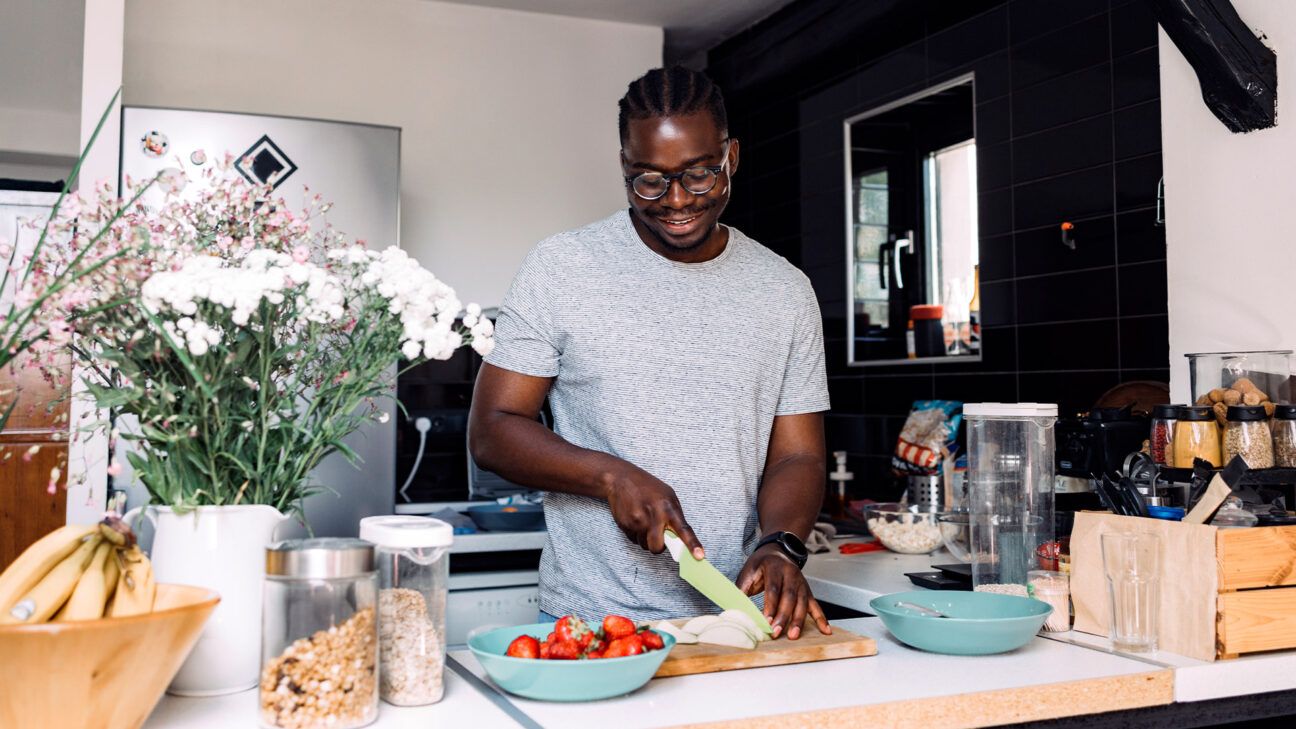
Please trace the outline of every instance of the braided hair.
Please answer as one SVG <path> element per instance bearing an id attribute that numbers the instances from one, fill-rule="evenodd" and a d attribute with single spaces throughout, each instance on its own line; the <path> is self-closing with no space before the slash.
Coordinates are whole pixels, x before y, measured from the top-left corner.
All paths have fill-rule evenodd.
<path id="1" fill-rule="evenodd" d="M 628 137 L 628 124 L 631 119 L 657 118 L 695 113 L 706 110 L 710 113 L 723 136 L 728 136 L 727 115 L 721 91 L 706 74 L 677 65 L 669 68 L 654 68 L 629 84 L 627 91 L 619 102 L 619 133 L 623 145 Z"/>

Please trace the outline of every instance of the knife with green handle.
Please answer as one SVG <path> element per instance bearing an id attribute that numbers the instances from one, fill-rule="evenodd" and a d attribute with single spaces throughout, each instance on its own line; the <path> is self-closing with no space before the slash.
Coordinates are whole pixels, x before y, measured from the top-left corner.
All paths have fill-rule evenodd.
<path id="1" fill-rule="evenodd" d="M 756 607 L 755 603 L 722 573 L 705 559 L 699 560 L 692 555 L 691 551 L 686 549 L 681 539 L 672 531 L 668 529 L 664 534 L 666 546 L 671 556 L 679 565 L 679 575 L 708 599 L 724 610 L 733 609 L 747 614 L 761 630 L 768 634 L 773 634 L 773 629 L 761 611 Z"/>

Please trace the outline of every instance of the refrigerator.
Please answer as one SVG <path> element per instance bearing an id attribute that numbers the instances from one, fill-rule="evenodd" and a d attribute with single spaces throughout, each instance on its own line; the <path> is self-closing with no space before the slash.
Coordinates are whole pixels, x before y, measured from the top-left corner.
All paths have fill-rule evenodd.
<path id="1" fill-rule="evenodd" d="M 302 207 L 307 189 L 333 203 L 326 216 L 336 229 L 377 249 L 399 244 L 400 202 L 400 128 L 373 125 L 267 115 L 128 106 L 122 112 L 120 156 L 122 179 L 144 180 L 167 167 L 179 167 L 189 173 L 188 195 L 202 185 L 202 171 L 229 152 L 240 162 L 234 169 L 252 182 L 274 184 L 276 194 L 294 208 Z M 381 404 L 392 416 L 387 423 L 369 422 L 345 441 L 362 459 L 354 466 L 339 454 L 330 455 L 312 474 L 313 480 L 329 489 L 306 499 L 304 514 L 314 536 L 357 536 L 359 519 L 369 515 L 393 513 L 395 488 L 396 416 L 394 400 L 385 399 Z M 125 458 L 117 459 L 127 469 L 117 481 L 127 487 L 130 507 L 144 503 L 148 497 L 142 486 L 132 483 Z M 307 527 L 294 522 L 280 527 L 277 537 L 290 538 L 307 534 Z M 142 199 L 147 204 L 160 202 L 163 192 L 151 189 Z"/>

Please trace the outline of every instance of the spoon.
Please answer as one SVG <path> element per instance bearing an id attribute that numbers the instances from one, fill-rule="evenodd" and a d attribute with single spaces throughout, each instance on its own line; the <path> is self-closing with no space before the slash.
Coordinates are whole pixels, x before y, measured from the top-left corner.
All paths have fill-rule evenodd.
<path id="1" fill-rule="evenodd" d="M 930 617 L 941 618 L 948 618 L 949 616 L 937 610 L 932 608 L 903 601 L 897 601 L 895 604 L 896 607 L 904 608 L 917 611 Z"/>

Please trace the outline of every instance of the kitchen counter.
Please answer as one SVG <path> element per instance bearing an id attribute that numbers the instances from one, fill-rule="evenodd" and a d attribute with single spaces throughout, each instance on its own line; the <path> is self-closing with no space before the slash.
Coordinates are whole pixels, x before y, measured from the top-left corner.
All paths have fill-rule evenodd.
<path id="1" fill-rule="evenodd" d="M 832 540 L 832 551 L 811 555 L 802 571 L 816 599 L 862 612 L 868 612 L 868 602 L 881 595 L 918 589 L 904 573 L 931 571 L 932 564 L 950 564 L 958 561 L 943 549 L 931 554 L 909 555 L 886 551 L 844 555 L 838 551 L 841 545 L 869 541 L 865 539 L 851 538 Z"/>

